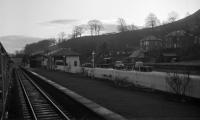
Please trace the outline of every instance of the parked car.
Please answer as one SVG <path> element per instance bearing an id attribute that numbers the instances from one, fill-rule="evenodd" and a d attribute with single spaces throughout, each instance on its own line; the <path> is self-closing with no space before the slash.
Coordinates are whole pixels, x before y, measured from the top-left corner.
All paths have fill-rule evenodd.
<path id="1" fill-rule="evenodd" d="M 65 68 L 64 64 L 64 61 L 62 60 L 56 60 L 55 63 L 55 70 L 59 70 L 64 71 L 64 66 Z"/>
<path id="2" fill-rule="evenodd" d="M 86 63 L 82 64 L 82 67 L 87 67 L 92 68 L 92 63 Z"/>
<path id="3" fill-rule="evenodd" d="M 115 61 L 114 68 L 119 69 L 123 69 L 124 67 L 124 65 L 122 61 Z"/>
<path id="4" fill-rule="evenodd" d="M 150 66 L 144 66 L 143 62 L 141 61 L 137 61 L 135 64 L 135 70 L 146 72 L 151 72 L 152 71 L 152 67 Z"/>
<path id="5" fill-rule="evenodd" d="M 144 66 L 142 61 L 136 61 L 135 66 L 136 69 L 139 69 Z"/>

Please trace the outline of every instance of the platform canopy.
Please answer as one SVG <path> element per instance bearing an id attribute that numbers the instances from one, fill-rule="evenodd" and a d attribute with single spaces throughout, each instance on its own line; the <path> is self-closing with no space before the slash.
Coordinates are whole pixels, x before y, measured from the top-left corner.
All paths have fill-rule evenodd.
<path id="1" fill-rule="evenodd" d="M 71 50 L 72 49 L 63 48 L 53 51 L 47 55 L 56 56 L 79 56 L 79 53 L 76 52 Z"/>

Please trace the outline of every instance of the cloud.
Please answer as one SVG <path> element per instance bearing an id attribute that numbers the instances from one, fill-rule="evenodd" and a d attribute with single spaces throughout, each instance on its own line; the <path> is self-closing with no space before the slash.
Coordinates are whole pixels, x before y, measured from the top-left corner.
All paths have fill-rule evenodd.
<path id="1" fill-rule="evenodd" d="M 45 25 L 59 24 L 62 25 L 71 24 L 76 23 L 80 20 L 74 19 L 58 19 L 56 20 L 48 21 L 40 23 L 40 24 Z"/>
<path id="2" fill-rule="evenodd" d="M 90 30 L 89 28 L 86 20 L 70 19 L 56 19 L 58 20 L 53 20 L 40 23 L 40 24 L 50 27 L 54 27 L 53 29 L 57 28 L 59 32 L 60 31 L 65 31 L 66 33 L 71 33 L 71 32 L 74 28 L 75 26 L 79 26 L 83 28 L 84 28 L 84 34 L 90 34 Z M 105 33 L 109 33 L 118 32 L 117 28 L 117 24 L 115 24 L 115 20 L 99 20 L 102 21 L 103 27 L 103 28 L 100 33 L 104 34 Z M 64 27 L 64 29 L 62 28 L 60 27 Z M 67 29 L 67 32 L 66 31 Z"/>
<path id="3" fill-rule="evenodd" d="M 44 38 L 39 38 L 26 36 L 16 35 L 9 35 L 7 36 L 0 36 L 0 42 L 1 42 L 8 53 L 13 53 L 17 50 L 22 50 L 22 48 L 24 48 L 26 44 L 28 44 L 42 40 Z"/>

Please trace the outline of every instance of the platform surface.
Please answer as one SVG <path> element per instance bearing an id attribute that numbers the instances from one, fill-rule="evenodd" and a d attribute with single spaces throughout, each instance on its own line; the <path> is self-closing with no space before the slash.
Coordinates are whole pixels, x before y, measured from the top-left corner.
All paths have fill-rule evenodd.
<path id="1" fill-rule="evenodd" d="M 135 90 L 130 90 L 114 86 L 112 83 L 106 82 L 104 81 L 91 79 L 80 75 L 70 74 L 64 72 L 56 71 L 50 71 L 43 69 L 30 69 L 33 71 L 49 79 L 58 83 L 91 100 L 129 119 L 148 120 L 200 120 L 200 106 L 196 104 L 188 103 L 183 103 L 177 102 L 170 100 L 164 95 L 159 94 L 155 93 Z"/>

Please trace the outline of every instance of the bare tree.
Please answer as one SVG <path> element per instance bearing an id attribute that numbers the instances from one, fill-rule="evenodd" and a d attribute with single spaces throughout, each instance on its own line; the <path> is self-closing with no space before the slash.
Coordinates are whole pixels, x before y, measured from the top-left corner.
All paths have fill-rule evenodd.
<path id="1" fill-rule="evenodd" d="M 133 24 L 129 25 L 128 24 L 127 28 L 129 31 L 133 31 L 138 29 L 138 27 Z"/>
<path id="2" fill-rule="evenodd" d="M 118 21 L 117 21 L 119 25 L 118 24 L 118 29 L 121 33 L 122 32 L 128 31 L 128 28 L 126 23 L 124 19 L 122 18 L 118 18 Z"/>
<path id="3" fill-rule="evenodd" d="M 58 41 L 59 43 L 63 41 L 64 41 L 65 36 L 66 36 L 65 32 L 60 32 L 58 35 Z"/>
<path id="4" fill-rule="evenodd" d="M 77 32 L 76 26 L 75 26 L 72 31 L 72 38 L 77 38 L 78 35 Z"/>
<path id="5" fill-rule="evenodd" d="M 77 38 L 79 36 L 80 38 L 83 32 L 84 32 L 84 28 L 81 26 L 75 26 L 73 30 L 72 36 L 74 37 L 72 38 Z"/>
<path id="6" fill-rule="evenodd" d="M 168 22 L 170 23 L 176 21 L 178 18 L 178 13 L 174 11 L 173 11 L 169 13 L 168 16 Z"/>
<path id="7" fill-rule="evenodd" d="M 94 31 L 94 29 L 92 21 L 89 21 L 88 24 L 90 31 L 90 32 L 93 37 Z"/>
<path id="8" fill-rule="evenodd" d="M 154 27 L 159 25 L 160 23 L 160 22 L 156 15 L 152 13 L 150 13 L 145 20 L 145 24 L 147 28 L 148 27 L 154 28 Z"/>
<path id="9" fill-rule="evenodd" d="M 79 37 L 81 37 L 84 32 L 84 28 L 82 26 L 78 26 L 77 29 Z"/>
<path id="10" fill-rule="evenodd" d="M 167 73 L 166 80 L 166 82 L 173 91 L 175 93 L 178 95 L 183 96 L 185 96 L 187 90 L 189 86 L 191 80 L 190 75 L 190 73 L 188 72 L 180 74 L 177 73 L 177 72 L 173 72 L 171 73 Z"/>
<path id="11" fill-rule="evenodd" d="M 98 20 L 90 20 L 89 22 L 88 20 L 88 25 L 92 36 L 93 35 L 96 34 L 94 35 L 99 35 L 100 32 L 103 28 L 102 22 Z"/>

